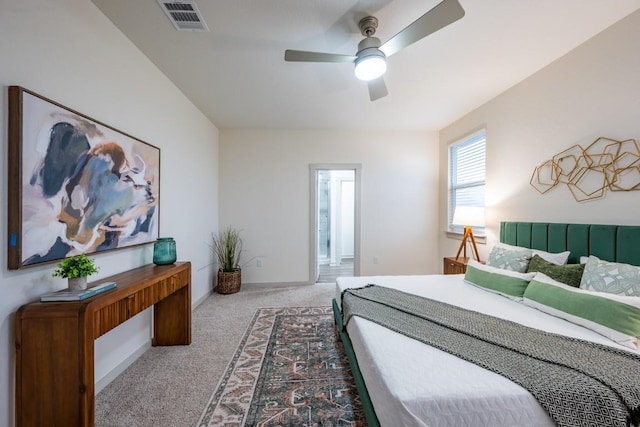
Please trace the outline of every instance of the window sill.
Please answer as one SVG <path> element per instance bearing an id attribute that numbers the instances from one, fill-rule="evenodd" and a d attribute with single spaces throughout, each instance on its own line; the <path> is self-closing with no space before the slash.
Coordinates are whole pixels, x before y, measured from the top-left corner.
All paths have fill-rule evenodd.
<path id="1" fill-rule="evenodd" d="M 462 240 L 463 236 L 463 233 L 454 232 L 450 231 L 446 231 L 446 234 L 447 238 L 458 240 Z M 477 244 L 486 244 L 486 235 L 479 235 L 473 234 L 474 238 Z"/>

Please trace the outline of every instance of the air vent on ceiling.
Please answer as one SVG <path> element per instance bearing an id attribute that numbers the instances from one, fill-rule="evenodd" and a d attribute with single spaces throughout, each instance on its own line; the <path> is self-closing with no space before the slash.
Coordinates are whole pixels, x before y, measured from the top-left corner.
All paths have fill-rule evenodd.
<path id="1" fill-rule="evenodd" d="M 164 11 L 177 30 L 182 31 L 210 31 L 196 5 L 195 1 L 179 1 L 157 0 Z"/>

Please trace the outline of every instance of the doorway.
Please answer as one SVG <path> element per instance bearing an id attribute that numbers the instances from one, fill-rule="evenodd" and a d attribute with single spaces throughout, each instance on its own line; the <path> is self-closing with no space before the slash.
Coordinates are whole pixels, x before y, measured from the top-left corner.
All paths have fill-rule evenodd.
<path id="1" fill-rule="evenodd" d="M 336 277 L 347 276 L 355 276 L 359 274 L 359 179 L 360 165 L 310 165 L 310 180 L 312 189 L 311 224 L 310 243 L 311 247 L 310 272 L 311 282 L 335 282 Z"/>

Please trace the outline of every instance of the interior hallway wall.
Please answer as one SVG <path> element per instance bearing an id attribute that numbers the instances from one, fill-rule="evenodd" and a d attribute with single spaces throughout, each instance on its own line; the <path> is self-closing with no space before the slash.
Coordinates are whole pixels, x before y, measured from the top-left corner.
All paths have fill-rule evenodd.
<path id="1" fill-rule="evenodd" d="M 2 201 L 0 232 L 1 241 L 0 300 L 0 426 L 14 426 L 14 313 L 22 304 L 37 300 L 40 295 L 66 286 L 65 280 L 51 278 L 55 263 L 16 271 L 7 270 L 6 238 L 7 222 L 7 86 L 21 86 L 156 146 L 161 149 L 160 236 L 173 236 L 177 243 L 178 259 L 192 261 L 192 300 L 196 302 L 210 293 L 213 274 L 211 264 L 212 259 L 207 245 L 210 234 L 217 226 L 218 130 L 184 96 L 91 2 L 84 0 L 24 0 L 19 2 L 3 1 L 0 16 L 0 124 L 1 160 L 0 189 Z M 96 341 L 95 377 L 99 384 L 105 384 L 150 345 L 151 317 L 149 309 Z M 152 262 L 152 244 L 94 256 L 101 271 L 89 279 L 94 280 Z"/>
<path id="2" fill-rule="evenodd" d="M 545 194 L 539 194 L 529 183 L 535 167 L 550 159 L 556 154 L 577 144 L 585 148 L 602 135 L 618 140 L 634 139 L 640 142 L 640 53 L 637 42 L 640 38 L 640 10 L 605 30 L 566 55 L 494 99 L 440 131 L 440 230 L 446 230 L 447 182 L 447 144 L 485 125 L 487 133 L 486 219 L 488 244 L 479 247 L 486 260 L 486 251 L 499 237 L 499 221 L 523 221 L 618 224 L 639 225 L 640 192 L 608 192 L 604 198 L 586 202 L 576 202 L 566 186 L 560 185 Z M 455 256 L 459 241 L 447 238 L 443 232 L 440 239 L 440 256 Z"/>
<path id="3" fill-rule="evenodd" d="M 439 264 L 433 254 L 437 254 L 437 207 L 438 147 L 436 134 L 427 132 L 404 132 L 260 130 L 220 130 L 220 226 L 233 225 L 242 231 L 246 264 L 243 268 L 243 283 L 309 282 L 309 272 L 310 164 L 361 164 L 361 275 L 390 274 L 414 274 L 436 272 Z M 263 257 L 263 267 L 258 269 L 252 257 Z M 373 257 L 378 257 L 379 263 L 374 264 Z"/>

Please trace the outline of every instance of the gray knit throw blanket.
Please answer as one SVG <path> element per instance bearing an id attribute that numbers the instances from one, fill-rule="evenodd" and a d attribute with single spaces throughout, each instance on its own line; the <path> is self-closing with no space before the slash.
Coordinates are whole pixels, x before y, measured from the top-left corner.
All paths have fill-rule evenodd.
<path id="1" fill-rule="evenodd" d="M 640 357 L 632 353 L 598 344 L 537 330 L 520 324 L 381 286 L 371 285 L 362 288 L 345 290 L 342 295 L 343 329 L 353 316 L 362 317 L 499 374 L 522 386 L 531 393 L 559 426 L 638 426 L 640 418 Z"/>

